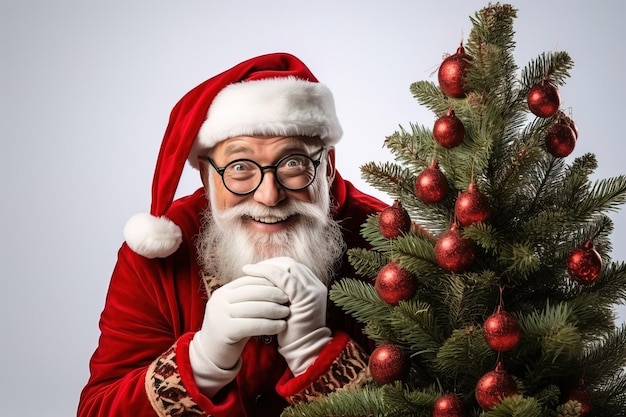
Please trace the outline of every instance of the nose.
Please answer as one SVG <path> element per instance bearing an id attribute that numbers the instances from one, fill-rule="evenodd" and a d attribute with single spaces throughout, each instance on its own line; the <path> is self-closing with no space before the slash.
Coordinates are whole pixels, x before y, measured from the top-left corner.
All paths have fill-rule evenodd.
<path id="1" fill-rule="evenodd" d="M 285 198 L 285 189 L 277 182 L 275 171 L 270 170 L 266 170 L 261 183 L 254 193 L 254 200 L 269 207 L 275 206 Z"/>

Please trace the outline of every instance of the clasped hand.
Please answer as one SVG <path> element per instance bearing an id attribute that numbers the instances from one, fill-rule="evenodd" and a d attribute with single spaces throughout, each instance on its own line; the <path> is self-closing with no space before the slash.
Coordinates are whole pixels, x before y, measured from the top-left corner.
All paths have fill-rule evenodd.
<path id="1" fill-rule="evenodd" d="M 257 264 L 244 265 L 243 271 L 246 275 L 223 286 L 213 292 L 207 303 L 202 328 L 195 335 L 190 348 L 190 358 L 197 381 L 210 393 L 214 393 L 235 374 L 218 378 L 205 372 L 213 368 L 238 372 L 239 360 L 244 347 L 250 337 L 265 335 L 277 335 L 279 350 L 294 374 L 303 373 L 330 340 L 330 330 L 325 326 L 327 295 L 327 288 L 307 267 L 288 257 L 270 258 Z"/>
<path id="2" fill-rule="evenodd" d="M 265 278 L 283 291 L 289 298 L 289 314 L 286 329 L 277 335 L 279 347 L 285 347 L 301 339 L 316 330 L 325 326 L 327 297 L 327 288 L 313 273 L 309 268 L 288 257 L 276 257 L 254 264 L 244 265 L 243 270 L 247 275 Z"/>

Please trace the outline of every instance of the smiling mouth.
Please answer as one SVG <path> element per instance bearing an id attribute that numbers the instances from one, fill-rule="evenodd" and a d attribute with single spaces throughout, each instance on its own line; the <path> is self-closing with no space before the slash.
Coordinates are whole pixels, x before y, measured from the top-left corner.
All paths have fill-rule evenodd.
<path id="1" fill-rule="evenodd" d="M 292 216 L 286 215 L 288 216 L 283 216 L 279 217 L 277 216 L 273 216 L 269 215 L 271 216 L 266 216 L 258 217 L 248 216 L 248 218 L 256 222 L 262 223 L 265 224 L 275 224 L 284 222 L 290 219 Z"/>

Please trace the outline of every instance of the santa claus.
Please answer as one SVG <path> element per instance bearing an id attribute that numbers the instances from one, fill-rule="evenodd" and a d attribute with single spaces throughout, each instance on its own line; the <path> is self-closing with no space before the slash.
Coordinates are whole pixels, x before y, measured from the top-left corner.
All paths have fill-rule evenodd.
<path id="1" fill-rule="evenodd" d="M 81 395 L 78 411 L 79 417 L 162 416 L 278 416 L 287 405 L 310 400 L 331 391 L 362 383 L 367 377 L 366 342 L 356 322 L 328 303 L 328 287 L 335 278 L 354 275 L 346 259 L 346 248 L 366 246 L 358 231 L 368 215 L 384 209 L 385 204 L 357 190 L 335 170 L 335 146 L 342 136 L 331 93 L 297 57 L 278 53 L 252 58 L 208 80 L 187 93 L 175 106 L 161 146 L 153 181 L 151 212 L 133 216 L 124 228 L 125 240 L 112 276 L 100 323 L 101 337 L 90 363 L 91 376 Z M 186 161 L 199 170 L 203 187 L 191 195 L 173 200 Z"/>

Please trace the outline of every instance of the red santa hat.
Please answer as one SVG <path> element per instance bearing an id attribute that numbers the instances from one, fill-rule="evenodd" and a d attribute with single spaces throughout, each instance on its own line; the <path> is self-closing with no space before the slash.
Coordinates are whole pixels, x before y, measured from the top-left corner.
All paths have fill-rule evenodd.
<path id="1" fill-rule="evenodd" d="M 329 146 L 336 144 L 342 136 L 342 130 L 337 118 L 332 94 L 328 88 L 319 82 L 302 61 L 290 54 L 274 53 L 247 60 L 204 82 L 187 93 L 173 108 L 160 150 L 153 178 L 151 212 L 131 216 L 124 229 L 124 236 L 127 244 L 135 252 L 148 258 L 164 258 L 175 252 L 182 241 L 182 233 L 178 226 L 165 216 L 173 200 L 186 160 L 194 167 L 198 167 L 198 155 L 205 150 L 228 138 L 245 135 L 311 136 L 318 137 Z"/>

